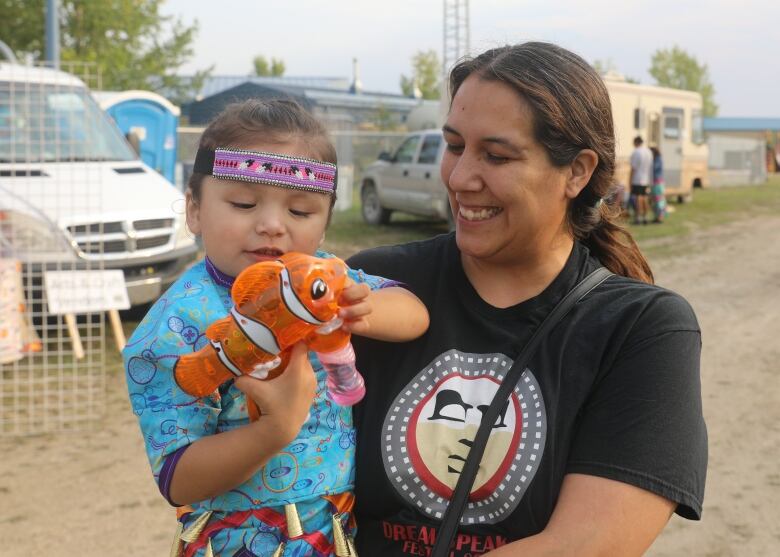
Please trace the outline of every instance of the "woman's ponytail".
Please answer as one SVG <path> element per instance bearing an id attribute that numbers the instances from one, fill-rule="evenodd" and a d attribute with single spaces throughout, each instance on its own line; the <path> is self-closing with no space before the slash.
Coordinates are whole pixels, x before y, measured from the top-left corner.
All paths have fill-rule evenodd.
<path id="1" fill-rule="evenodd" d="M 632 278 L 652 284 L 654 279 L 650 266 L 630 233 L 625 227 L 618 222 L 619 209 L 604 203 L 596 210 L 600 211 L 601 217 L 600 222 L 591 229 L 581 240 L 591 253 L 595 257 L 608 269 L 616 274 Z"/>

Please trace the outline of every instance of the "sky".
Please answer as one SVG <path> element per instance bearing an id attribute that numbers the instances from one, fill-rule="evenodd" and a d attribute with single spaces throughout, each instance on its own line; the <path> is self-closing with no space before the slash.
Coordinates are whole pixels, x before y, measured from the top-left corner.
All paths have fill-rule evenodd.
<path id="1" fill-rule="evenodd" d="M 469 0 L 471 54 L 504 44 L 540 40 L 557 43 L 590 60 L 609 61 L 620 72 L 648 85 L 655 82 L 648 72 L 653 52 L 677 45 L 707 66 L 721 116 L 780 117 L 780 0 Z M 358 59 L 360 77 L 365 91 L 400 92 L 400 75 L 411 75 L 411 59 L 417 51 L 435 49 L 441 58 L 443 43 L 443 0 L 332 0 L 326 1 L 304 0 L 166 0 L 160 12 L 180 18 L 185 23 L 199 22 L 192 60 L 180 69 L 183 75 L 214 65 L 213 75 L 240 75 L 252 73 L 252 59 L 258 55 L 283 59 L 288 76 L 352 77 L 352 58 Z"/>

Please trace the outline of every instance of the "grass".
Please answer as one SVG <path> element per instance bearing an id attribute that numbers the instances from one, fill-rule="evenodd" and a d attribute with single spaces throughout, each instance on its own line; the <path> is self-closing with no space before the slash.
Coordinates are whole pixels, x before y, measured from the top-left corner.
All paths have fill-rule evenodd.
<path id="1" fill-rule="evenodd" d="M 350 210 L 334 213 L 332 222 L 327 232 L 323 248 L 343 258 L 347 257 L 363 249 L 383 245 L 388 245 L 412 241 L 448 232 L 447 223 L 398 213 L 393 214 L 390 224 L 377 226 L 368 225 L 363 221 L 360 211 L 360 202 L 356 198 Z"/>
<path id="2" fill-rule="evenodd" d="M 680 252 L 687 238 L 695 232 L 753 216 L 780 214 L 780 174 L 774 174 L 765 184 L 749 186 L 733 186 L 694 191 L 694 201 L 683 204 L 670 204 L 672 211 L 662 225 L 629 225 L 629 229 L 641 248 L 648 253 L 657 256 Z"/>

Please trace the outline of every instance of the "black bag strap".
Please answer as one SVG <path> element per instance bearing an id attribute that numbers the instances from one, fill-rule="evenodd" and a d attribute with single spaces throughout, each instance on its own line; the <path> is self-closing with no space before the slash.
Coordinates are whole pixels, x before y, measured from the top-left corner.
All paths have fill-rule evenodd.
<path id="1" fill-rule="evenodd" d="M 473 443 L 441 523 L 431 557 L 448 557 L 454 539 L 483 455 L 491 431 L 505 402 L 509 397 L 539 345 L 549 332 L 571 309 L 579 301 L 592 290 L 613 274 L 604 267 L 599 267 L 585 278 L 566 294 L 547 316 L 532 336 L 510 368 L 505 378 L 499 387 L 489 407 L 483 415 Z"/>

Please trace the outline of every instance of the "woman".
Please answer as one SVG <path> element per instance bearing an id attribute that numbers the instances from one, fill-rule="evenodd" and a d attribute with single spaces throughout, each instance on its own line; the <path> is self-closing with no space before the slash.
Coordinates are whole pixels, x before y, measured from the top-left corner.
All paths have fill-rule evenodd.
<path id="1" fill-rule="evenodd" d="M 443 129 L 447 148 L 440 170 L 456 220 L 456 232 L 420 242 L 365 251 L 349 260 L 352 266 L 402 282 L 428 305 L 431 325 L 424 337 L 398 347 L 363 341 L 359 367 L 366 377 L 367 397 L 356 412 L 358 551 L 371 556 L 425 555 L 435 541 L 437 529 L 485 408 L 511 363 L 550 310 L 578 281 L 602 264 L 615 273 L 581 301 L 542 343 L 493 428 L 451 555 L 639 555 L 647 549 L 674 511 L 690 519 L 700 518 L 707 453 L 699 383 L 700 330 L 691 308 L 680 296 L 652 285 L 653 277 L 644 257 L 601 199 L 608 196 L 614 168 L 614 134 L 608 93 L 598 75 L 578 56 L 552 44 L 528 43 L 491 50 L 458 64 L 451 73 L 452 104 Z"/>

